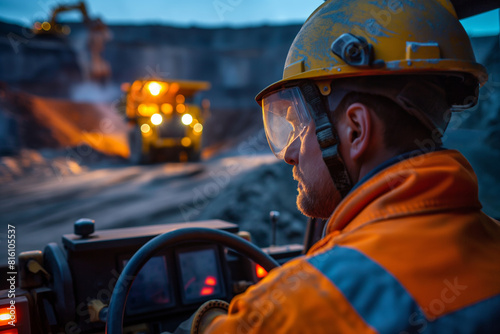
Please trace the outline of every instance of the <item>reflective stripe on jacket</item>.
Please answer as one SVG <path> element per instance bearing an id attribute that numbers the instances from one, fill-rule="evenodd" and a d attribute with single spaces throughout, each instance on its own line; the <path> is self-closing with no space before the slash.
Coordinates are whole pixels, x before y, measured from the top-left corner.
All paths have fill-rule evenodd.
<path id="1" fill-rule="evenodd" d="M 209 329 L 209 333 L 500 333 L 500 224 L 482 213 L 478 198 L 477 179 L 467 160 L 457 151 L 443 150 L 414 157 L 395 164 L 381 171 L 353 190 L 338 206 L 328 222 L 326 237 L 313 246 L 308 255 L 291 261 L 281 268 L 271 271 L 266 278 L 243 294 L 234 298 L 227 316 L 218 317 Z"/>

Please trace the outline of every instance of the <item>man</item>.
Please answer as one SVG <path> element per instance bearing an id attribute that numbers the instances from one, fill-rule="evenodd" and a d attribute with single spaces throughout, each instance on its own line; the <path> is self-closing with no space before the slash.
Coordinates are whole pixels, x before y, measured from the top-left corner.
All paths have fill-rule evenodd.
<path id="1" fill-rule="evenodd" d="M 483 213 L 478 198 L 477 179 L 471 167 L 461 153 L 441 148 L 441 137 L 450 119 L 450 113 L 476 104 L 478 85 L 486 82 L 486 70 L 476 62 L 468 39 L 450 3 L 445 0 L 413 1 L 327 1 L 310 16 L 296 37 L 289 51 L 282 80 L 268 87 L 257 96 L 257 101 L 262 105 L 266 132 L 271 149 L 277 157 L 293 165 L 293 176 L 298 182 L 297 205 L 307 216 L 329 218 L 322 239 L 304 256 L 274 270 L 262 281 L 232 301 L 228 314 L 216 318 L 205 333 L 500 333 L 500 224 Z"/>

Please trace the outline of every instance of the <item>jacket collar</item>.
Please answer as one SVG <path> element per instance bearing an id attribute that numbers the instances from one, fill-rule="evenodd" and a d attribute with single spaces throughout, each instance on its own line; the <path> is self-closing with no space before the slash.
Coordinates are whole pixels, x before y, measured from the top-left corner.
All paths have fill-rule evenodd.
<path id="1" fill-rule="evenodd" d="M 456 150 L 440 150 L 424 154 L 409 154 L 406 159 L 400 156 L 392 159 L 378 168 L 357 184 L 338 206 L 328 221 L 326 229 L 326 235 L 336 231 L 346 232 L 351 231 L 365 224 L 381 220 L 418 214 L 459 209 L 480 209 L 481 205 L 478 199 L 477 177 L 467 160 Z"/>

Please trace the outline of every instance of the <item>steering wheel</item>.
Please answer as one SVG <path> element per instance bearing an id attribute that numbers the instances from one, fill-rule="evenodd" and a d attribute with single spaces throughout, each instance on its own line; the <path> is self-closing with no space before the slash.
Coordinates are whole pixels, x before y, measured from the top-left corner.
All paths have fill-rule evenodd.
<path id="1" fill-rule="evenodd" d="M 132 257 L 128 262 L 120 275 L 114 288 L 107 315 L 106 330 L 106 334 L 122 334 L 123 330 L 123 321 L 126 302 L 129 292 L 135 278 L 144 264 L 160 249 L 184 242 L 203 242 L 210 241 L 219 243 L 236 251 L 259 264 L 268 271 L 280 265 L 267 254 L 254 245 L 240 237 L 225 231 L 217 230 L 206 228 L 185 228 L 168 232 L 160 235 L 154 238 L 142 246 Z"/>

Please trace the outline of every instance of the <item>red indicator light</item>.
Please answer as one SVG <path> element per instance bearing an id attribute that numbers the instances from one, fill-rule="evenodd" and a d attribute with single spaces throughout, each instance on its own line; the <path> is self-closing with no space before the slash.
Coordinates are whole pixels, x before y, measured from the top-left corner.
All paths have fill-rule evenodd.
<path id="1" fill-rule="evenodd" d="M 256 274 L 257 278 L 261 278 L 265 277 L 268 273 L 263 267 L 258 264 L 256 264 L 255 271 L 256 269 Z"/>
<path id="2" fill-rule="evenodd" d="M 212 287 L 203 287 L 200 293 L 200 296 L 205 296 L 213 294 L 214 290 Z"/>
<path id="3" fill-rule="evenodd" d="M 8 329 L 6 330 L 0 330 L 0 333 L 3 334 L 18 334 L 18 330 L 16 329 Z"/>
<path id="4" fill-rule="evenodd" d="M 0 308 L 0 327 L 8 325 L 17 323 L 17 317 L 16 310 L 13 306 L 12 310 L 7 307 L 4 307 Z"/>
<path id="5" fill-rule="evenodd" d="M 215 277 L 209 276 L 205 278 L 205 284 L 209 286 L 215 286 L 217 283 L 217 281 Z"/>

